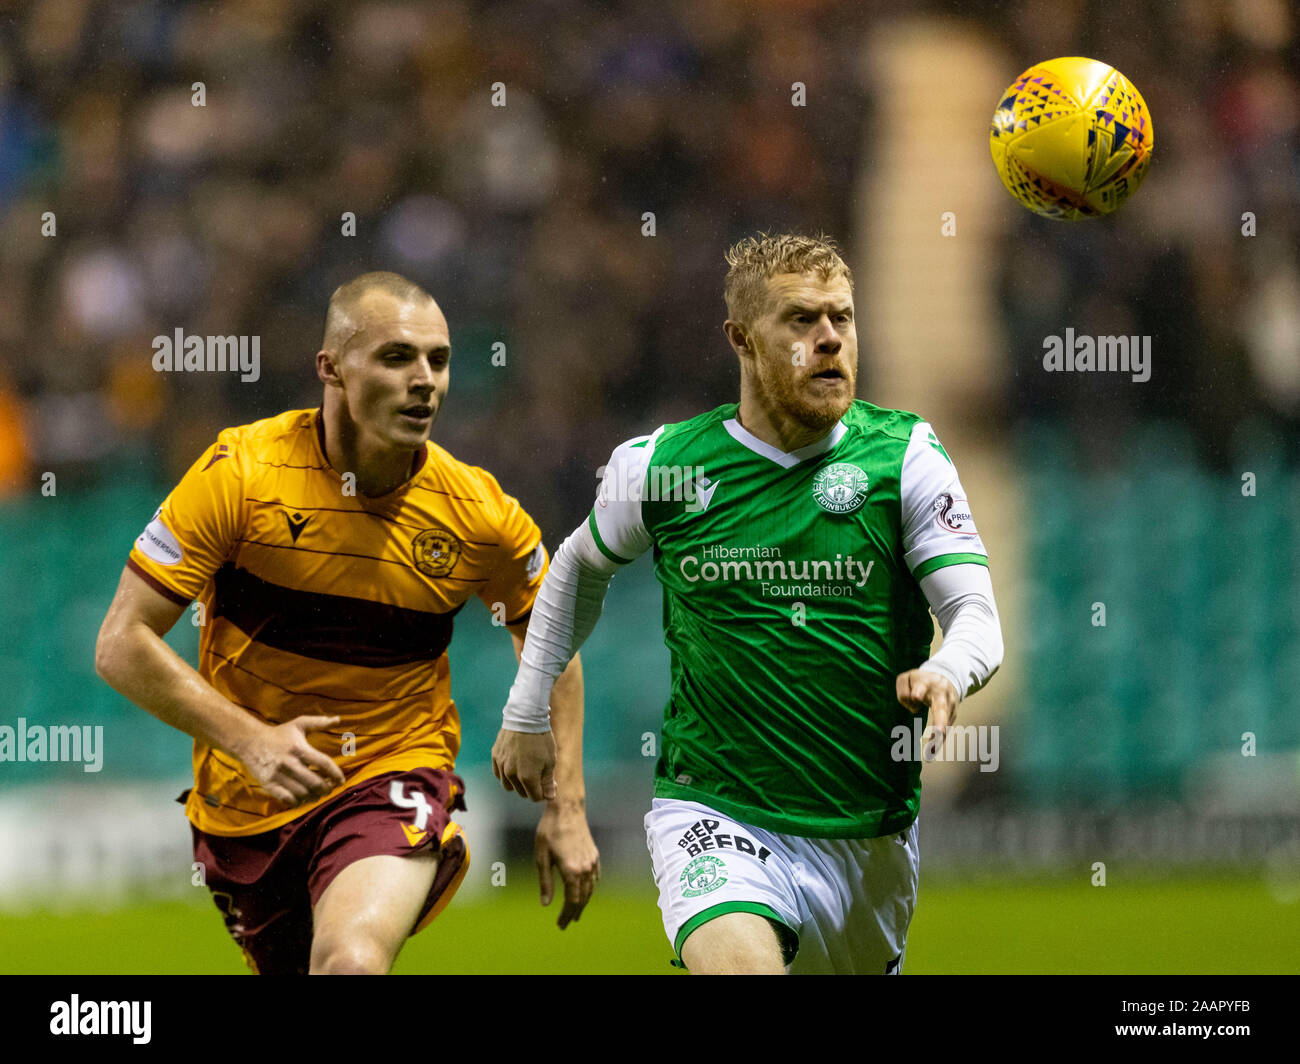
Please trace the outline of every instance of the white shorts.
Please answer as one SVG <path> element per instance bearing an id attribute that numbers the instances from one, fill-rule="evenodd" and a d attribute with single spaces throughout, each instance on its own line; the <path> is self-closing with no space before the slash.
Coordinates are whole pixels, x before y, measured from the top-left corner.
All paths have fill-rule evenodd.
<path id="1" fill-rule="evenodd" d="M 666 934 L 680 961 L 682 944 L 692 931 L 709 920 L 729 912 L 751 912 L 768 917 L 777 927 L 791 974 L 901 974 L 908 928 L 915 908 L 919 866 L 917 822 L 897 834 L 867 839 L 818 839 L 775 833 L 746 825 L 704 805 L 690 801 L 656 798 L 644 820 Z"/>

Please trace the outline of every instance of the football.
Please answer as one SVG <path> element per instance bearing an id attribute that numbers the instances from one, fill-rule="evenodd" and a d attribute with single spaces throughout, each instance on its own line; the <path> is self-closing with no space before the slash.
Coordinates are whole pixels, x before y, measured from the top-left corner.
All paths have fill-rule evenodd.
<path id="1" fill-rule="evenodd" d="M 1005 91 L 993 115 L 989 146 L 1000 178 L 1008 190 L 1023 205 L 1041 216 L 1059 220 L 1075 220 L 1109 214 L 1118 209 L 1139 187 L 1150 165 L 1154 140 L 1152 118 L 1138 89 L 1113 66 L 1084 57 L 1062 57 L 1038 63 L 1023 72 Z"/>

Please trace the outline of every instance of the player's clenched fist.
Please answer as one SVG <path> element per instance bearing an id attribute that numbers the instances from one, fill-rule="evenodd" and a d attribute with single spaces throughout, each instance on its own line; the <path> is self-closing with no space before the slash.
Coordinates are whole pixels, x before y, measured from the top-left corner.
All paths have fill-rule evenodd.
<path id="1" fill-rule="evenodd" d="M 287 807 L 293 807 L 323 796 L 345 782 L 344 774 L 332 759 L 309 744 L 306 737 L 309 733 L 338 724 L 339 717 L 302 716 L 277 726 L 267 726 L 237 755 L 269 795 Z"/>
<path id="2" fill-rule="evenodd" d="M 505 789 L 537 801 L 555 799 L 557 792 L 554 776 L 557 757 L 556 745 L 552 732 L 526 733 L 503 729 L 499 733 L 492 751 L 493 772 Z"/>
<path id="3" fill-rule="evenodd" d="M 944 741 L 947 728 L 956 721 L 958 692 L 950 681 L 936 673 L 914 669 L 897 676 L 896 687 L 898 702 L 914 714 L 922 712 L 927 705 L 930 709 L 929 726 L 932 732 L 932 739 L 926 748 L 936 750 Z"/>

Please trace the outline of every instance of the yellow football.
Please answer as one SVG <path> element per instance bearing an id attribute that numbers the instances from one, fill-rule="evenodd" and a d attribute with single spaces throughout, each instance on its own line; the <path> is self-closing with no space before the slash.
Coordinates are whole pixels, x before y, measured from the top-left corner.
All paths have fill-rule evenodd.
<path id="1" fill-rule="evenodd" d="M 1153 128 L 1151 116 L 1138 90 L 1115 68 L 1090 58 L 1063 57 L 1036 64 L 1020 75 L 1007 89 L 993 115 L 989 146 L 1000 178 L 1014 197 L 1035 213 L 1058 220 L 1074 220 L 1108 214 L 1119 208 L 1140 185 L 1152 160 Z"/>

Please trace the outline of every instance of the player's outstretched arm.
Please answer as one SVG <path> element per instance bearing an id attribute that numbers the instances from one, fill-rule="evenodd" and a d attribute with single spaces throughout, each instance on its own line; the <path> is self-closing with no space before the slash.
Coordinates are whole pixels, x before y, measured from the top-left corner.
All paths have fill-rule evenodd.
<path id="1" fill-rule="evenodd" d="M 337 722 L 337 718 L 303 717 L 279 726 L 266 725 L 222 696 L 162 640 L 185 608 L 157 592 L 129 568 L 124 568 L 120 583 L 97 638 L 95 671 L 110 686 L 160 720 L 243 762 L 274 799 L 290 807 L 325 794 L 344 781 L 343 773 L 332 760 L 306 743 L 306 734 Z"/>
<path id="2" fill-rule="evenodd" d="M 518 672 L 503 713 L 503 727 L 493 748 L 493 772 L 505 788 L 536 801 L 555 797 L 557 792 L 555 739 L 551 731 L 550 717 L 559 680 L 598 620 L 607 586 L 617 566 L 602 556 L 586 524 L 579 527 L 557 550 L 534 604 L 520 658 Z M 581 710 L 575 715 L 581 732 Z"/>
<path id="3" fill-rule="evenodd" d="M 493 751 L 493 771 L 506 789 L 535 799 L 544 794 L 542 781 L 554 772 L 555 756 L 549 720 L 553 687 L 599 619 L 608 584 L 619 567 L 637 558 L 653 545 L 642 518 L 641 501 L 656 434 L 626 441 L 615 449 L 603 471 L 601 486 L 590 517 L 565 540 L 553 559 L 534 603 L 518 672 L 503 712 L 503 727 Z"/>

